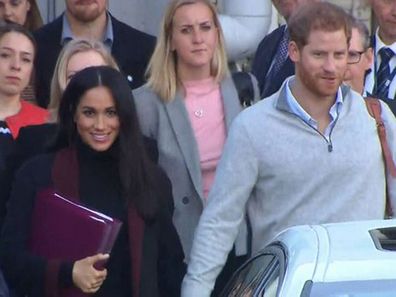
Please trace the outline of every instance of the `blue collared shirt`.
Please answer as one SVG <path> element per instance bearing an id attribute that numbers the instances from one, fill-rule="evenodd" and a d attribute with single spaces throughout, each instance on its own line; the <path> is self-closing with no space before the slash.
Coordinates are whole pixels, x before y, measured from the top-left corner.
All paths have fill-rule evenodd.
<path id="1" fill-rule="evenodd" d="M 292 93 L 290 87 L 290 82 L 293 77 L 287 79 L 286 84 L 286 99 L 289 106 L 291 110 L 291 112 L 301 119 L 314 129 L 318 130 L 318 125 L 317 121 L 310 116 L 303 108 L 298 102 Z M 329 113 L 331 120 L 323 135 L 330 142 L 330 134 L 336 122 L 338 116 L 342 108 L 343 102 L 343 96 L 340 88 L 338 88 L 335 103 L 331 107 Z"/>
<path id="2" fill-rule="evenodd" d="M 111 18 L 109 14 L 107 12 L 107 21 L 106 28 L 102 41 L 107 47 L 111 50 L 113 43 L 114 37 L 113 32 L 113 28 Z M 70 24 L 66 16 L 66 12 L 63 15 L 63 25 L 61 38 L 60 42 L 62 46 L 69 41 L 75 38 L 71 30 Z"/>

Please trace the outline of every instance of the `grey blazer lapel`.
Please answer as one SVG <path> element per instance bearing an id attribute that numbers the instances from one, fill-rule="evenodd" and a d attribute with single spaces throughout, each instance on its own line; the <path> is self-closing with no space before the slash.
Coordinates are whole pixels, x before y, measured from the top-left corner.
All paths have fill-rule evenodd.
<path id="1" fill-rule="evenodd" d="M 234 84 L 231 77 L 227 77 L 221 82 L 220 86 L 224 109 L 227 132 L 229 128 L 232 121 L 241 110 L 243 109 L 239 101 L 238 94 Z"/>
<path id="2" fill-rule="evenodd" d="M 182 153 L 187 168 L 196 191 L 203 201 L 202 181 L 198 148 L 194 134 L 191 126 L 189 117 L 182 98 L 181 97 L 179 92 L 175 99 L 169 103 L 165 104 L 165 108 L 175 136 L 178 145 Z"/>

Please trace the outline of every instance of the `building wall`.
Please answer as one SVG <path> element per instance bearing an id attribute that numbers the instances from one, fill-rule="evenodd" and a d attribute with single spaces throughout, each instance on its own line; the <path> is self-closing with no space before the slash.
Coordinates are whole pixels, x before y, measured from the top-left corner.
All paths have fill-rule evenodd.
<path id="1" fill-rule="evenodd" d="M 327 0 L 330 2 L 340 6 L 353 15 L 358 19 L 362 20 L 367 26 L 371 31 L 371 10 L 367 1 L 363 0 Z"/>

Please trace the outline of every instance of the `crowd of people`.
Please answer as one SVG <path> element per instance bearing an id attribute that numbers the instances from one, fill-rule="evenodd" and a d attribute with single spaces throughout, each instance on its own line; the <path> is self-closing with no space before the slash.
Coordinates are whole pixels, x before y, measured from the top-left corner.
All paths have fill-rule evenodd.
<path id="1" fill-rule="evenodd" d="M 392 159 L 396 160 L 396 37 L 396 0 L 368 0 L 379 26 L 371 34 L 364 24 L 334 4 L 318 0 L 271 1 L 287 22 L 267 35 L 260 43 L 252 63 L 252 73 L 242 77 L 229 72 L 226 43 L 214 4 L 209 0 L 169 0 L 157 38 L 135 29 L 117 20 L 107 9 L 108 0 L 65 0 L 65 12 L 44 26 L 35 0 L 0 0 L 0 237 L 0 296 L 66 296 L 71 289 L 96 296 L 187 297 L 218 296 L 235 270 L 250 256 L 265 246 L 278 233 L 289 226 L 381 218 L 390 213 L 396 202 L 396 177 L 387 167 L 375 120 L 370 114 L 365 103 L 365 97 L 378 97 Z M 78 259 L 54 258 L 37 254 L 30 246 L 39 195 L 48 188 L 78 204 L 120 221 L 122 225 L 111 251 L 95 253 Z"/>

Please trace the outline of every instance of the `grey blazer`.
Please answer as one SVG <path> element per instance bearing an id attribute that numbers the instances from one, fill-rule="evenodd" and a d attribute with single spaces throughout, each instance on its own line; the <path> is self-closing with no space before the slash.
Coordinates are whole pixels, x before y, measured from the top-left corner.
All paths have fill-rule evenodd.
<path id="1" fill-rule="evenodd" d="M 172 183 L 175 208 L 173 220 L 182 244 L 187 262 L 189 258 L 195 231 L 205 204 L 202 188 L 202 181 L 198 148 L 181 92 L 173 100 L 165 104 L 152 90 L 144 86 L 133 91 L 137 111 L 141 128 L 143 134 L 157 140 L 159 156 L 159 164 L 166 172 Z M 221 82 L 221 88 L 227 131 L 235 116 L 242 110 L 234 83 L 231 78 L 228 77 Z M 246 254 L 246 238 L 238 240 L 244 246 L 238 248 L 240 254 Z M 246 237 L 246 229 L 240 236 Z"/>

